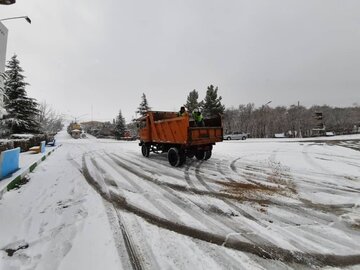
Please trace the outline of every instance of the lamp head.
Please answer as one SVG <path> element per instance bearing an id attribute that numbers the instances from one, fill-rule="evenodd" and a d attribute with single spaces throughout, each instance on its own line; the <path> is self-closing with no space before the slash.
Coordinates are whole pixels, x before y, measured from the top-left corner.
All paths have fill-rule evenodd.
<path id="1" fill-rule="evenodd" d="M 15 0 L 0 0 L 0 5 L 10 5 L 15 3 L 17 1 Z"/>

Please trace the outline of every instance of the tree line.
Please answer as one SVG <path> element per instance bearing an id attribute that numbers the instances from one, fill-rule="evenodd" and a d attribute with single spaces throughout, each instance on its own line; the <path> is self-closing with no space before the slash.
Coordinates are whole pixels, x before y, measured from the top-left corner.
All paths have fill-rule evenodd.
<path id="1" fill-rule="evenodd" d="M 261 138 L 268 137 L 272 137 L 278 133 L 285 133 L 286 136 L 293 137 L 308 137 L 314 135 L 314 130 L 322 128 L 327 131 L 331 131 L 337 134 L 347 134 L 359 132 L 360 118 L 360 106 L 341 108 L 328 106 L 326 105 L 320 106 L 316 105 L 309 108 L 299 105 L 292 105 L 288 107 L 283 106 L 279 106 L 272 108 L 268 106 L 263 106 L 256 108 L 253 102 L 245 105 L 240 105 L 236 108 L 229 108 L 225 110 L 223 118 L 224 120 L 223 124 L 224 128 L 227 132 L 239 131 L 248 133 L 253 137 Z M 316 113 L 322 113 L 322 120 L 316 119 Z"/>
<path id="2" fill-rule="evenodd" d="M 24 71 L 20 65 L 20 61 L 17 59 L 17 55 L 14 55 L 7 63 L 5 73 L 1 75 L 0 79 L 4 80 L 4 87 L 2 88 L 0 93 L 3 98 L 3 104 L 0 104 L 1 108 L 0 109 L 4 114 L 3 118 L 0 121 L 0 136 L 5 136 L 16 133 L 54 133 L 62 129 L 63 125 L 63 117 L 55 112 L 49 105 L 44 102 L 40 104 L 35 99 L 28 96 L 26 90 L 26 86 L 29 85 L 25 80 Z"/>
<path id="3" fill-rule="evenodd" d="M 319 125 L 319 121 L 315 119 L 314 114 L 320 111 L 323 115 L 322 123 L 327 131 L 333 131 L 338 134 L 348 134 L 354 132 L 359 132 L 360 120 L 360 106 L 340 108 L 325 105 L 308 107 L 297 105 L 272 107 L 265 105 L 257 108 L 253 103 L 239 105 L 237 108 L 232 107 L 226 109 L 222 102 L 222 98 L 218 93 L 219 88 L 209 84 L 204 100 L 199 100 L 199 92 L 195 89 L 189 92 L 188 96 L 183 104 L 190 113 L 196 109 L 200 109 L 205 117 L 209 118 L 221 114 L 223 118 L 224 132 L 243 132 L 248 133 L 253 137 L 272 137 L 277 133 L 285 133 L 289 136 L 311 136 L 314 129 Z M 0 110 L 6 114 L 0 121 L 0 135 L 16 133 L 53 133 L 59 131 L 63 126 L 63 117 L 55 112 L 49 105 L 44 102 L 40 104 L 34 98 L 28 97 L 26 90 L 27 83 L 18 59 L 15 54 L 6 66 L 6 71 L 0 77 L 4 82 L 4 87 L 0 89 L 0 93 L 4 98 L 4 105 L 0 104 Z M 116 138 L 124 137 L 126 130 L 132 130 L 134 134 L 137 126 L 133 121 L 127 125 L 121 111 L 113 122 Z M 136 111 L 142 117 L 151 108 L 144 92 L 141 97 L 141 102 Z"/>
<path id="4" fill-rule="evenodd" d="M 206 95 L 204 99 L 199 102 L 199 92 L 195 89 L 190 91 L 184 104 L 187 110 L 191 112 L 196 109 L 200 109 L 205 117 L 210 118 L 217 115 L 222 115 L 224 132 L 242 132 L 250 134 L 251 137 L 264 138 L 273 137 L 277 134 L 282 133 L 286 136 L 291 137 L 306 137 L 313 136 L 316 129 L 321 129 L 324 131 L 331 131 L 337 134 L 348 134 L 356 132 L 360 132 L 360 107 L 357 105 L 342 108 L 325 105 L 321 106 L 317 105 L 307 108 L 298 104 L 296 105 L 271 107 L 266 104 L 256 108 L 253 103 L 246 104 L 242 104 L 237 107 L 226 108 L 222 103 L 222 98 L 218 93 L 218 87 L 211 85 L 207 87 Z M 149 110 L 151 110 L 145 94 L 143 93 L 140 104 L 136 112 L 142 116 Z M 323 117 L 321 121 L 315 118 L 316 113 L 321 113 Z"/>

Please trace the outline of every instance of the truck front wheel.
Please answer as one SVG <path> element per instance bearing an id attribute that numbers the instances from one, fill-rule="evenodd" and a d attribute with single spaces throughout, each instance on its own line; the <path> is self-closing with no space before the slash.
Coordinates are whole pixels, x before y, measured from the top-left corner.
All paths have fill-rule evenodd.
<path id="1" fill-rule="evenodd" d="M 150 151 L 150 147 L 144 144 L 143 144 L 141 148 L 142 155 L 145 157 L 149 157 Z"/>

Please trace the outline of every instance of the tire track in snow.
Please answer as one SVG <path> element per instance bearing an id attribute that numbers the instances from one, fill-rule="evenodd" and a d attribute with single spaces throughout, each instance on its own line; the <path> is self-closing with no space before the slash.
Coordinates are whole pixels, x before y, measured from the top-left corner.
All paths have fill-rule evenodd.
<path id="1" fill-rule="evenodd" d="M 258 223 L 260 222 L 254 217 L 245 211 L 228 200 L 224 198 L 221 199 L 229 206 L 234 209 L 238 212 L 243 216 L 249 219 Z M 215 190 L 208 185 L 207 185 L 200 174 L 200 166 L 204 163 L 199 163 L 196 168 L 195 172 L 195 176 L 198 180 L 208 191 L 213 192 Z"/>
<path id="2" fill-rule="evenodd" d="M 306 162 L 314 168 L 319 170 L 319 169 L 324 173 L 316 172 L 312 172 L 312 174 L 314 174 L 324 176 L 331 178 L 335 180 L 342 179 L 346 181 L 347 180 L 346 176 L 342 175 L 337 175 L 332 171 L 325 168 L 318 163 L 320 162 L 315 162 L 315 158 L 314 158 L 309 155 L 309 151 L 307 150 L 311 145 L 305 145 L 302 152 L 303 153 L 303 157 Z M 344 186 L 338 183 L 324 182 L 322 181 L 321 180 L 319 184 L 317 181 L 310 181 L 304 178 L 303 182 L 305 182 L 311 185 L 311 186 L 315 186 L 319 187 L 318 190 L 323 188 L 324 189 L 328 192 L 334 194 L 339 194 L 339 191 L 346 192 L 359 193 L 360 189 L 358 188 Z M 311 178 L 311 176 L 307 176 L 307 178 Z"/>
<path id="3" fill-rule="evenodd" d="M 242 173 L 238 172 L 236 165 L 235 165 L 239 160 L 244 158 L 247 157 L 257 155 L 255 154 L 253 155 L 249 155 L 240 157 L 235 159 L 231 161 L 230 166 L 231 170 L 247 181 L 253 184 L 258 185 L 264 185 L 256 179 L 257 180 L 250 179 L 250 176 L 254 177 L 254 173 L 260 174 L 260 169 L 257 171 L 253 164 L 251 170 L 248 168 L 242 168 L 243 170 L 247 170 L 251 171 L 251 176 L 250 174 Z M 267 173 L 265 171 L 261 171 L 261 174 L 264 174 L 266 177 Z"/>
<path id="4" fill-rule="evenodd" d="M 169 208 L 156 200 L 155 200 L 145 191 L 134 181 L 129 178 L 125 176 L 122 177 L 132 186 L 143 195 L 146 200 L 152 205 L 160 212 L 165 216 L 163 217 L 169 217 L 179 222 L 180 222 L 178 215 L 174 214 Z M 106 172 L 95 160 L 93 157 L 91 160 L 96 168 L 104 173 Z M 117 168 L 107 161 L 103 156 L 98 156 L 102 159 L 110 166 L 115 170 L 117 171 Z M 116 183 L 114 180 L 111 181 Z"/>
<path id="5" fill-rule="evenodd" d="M 346 266 L 358 264 L 360 263 L 360 255 L 353 255 L 345 256 L 329 254 L 311 253 L 305 253 L 298 251 L 290 251 L 276 246 L 256 245 L 236 239 L 229 238 L 220 235 L 214 234 L 176 223 L 166 220 L 160 217 L 155 216 L 127 202 L 126 199 L 118 194 L 108 194 L 102 190 L 100 185 L 91 176 L 86 166 L 85 157 L 83 157 L 83 170 L 85 178 L 89 183 L 103 198 L 111 203 L 116 207 L 130 212 L 143 218 L 152 224 L 185 235 L 218 245 L 228 247 L 237 250 L 252 253 L 265 258 L 278 260 L 289 263 L 298 263 L 313 267 L 319 267 L 327 265 L 332 266 Z M 142 269 L 142 265 L 139 265 L 140 268 L 133 268 L 136 269 Z"/>
<path id="6" fill-rule="evenodd" d="M 202 186 L 206 188 L 205 189 L 209 191 L 214 192 L 215 190 L 210 187 L 203 179 L 204 178 L 200 177 L 200 168 L 202 165 L 204 161 L 200 161 L 196 166 L 195 171 L 195 176 Z"/>
<path id="7" fill-rule="evenodd" d="M 165 191 L 164 196 L 166 197 L 176 205 L 181 207 L 186 213 L 190 214 L 193 218 L 199 222 L 203 223 L 205 226 L 211 224 L 213 230 L 222 231 L 226 228 L 230 229 L 230 230 L 230 234 L 241 235 L 241 236 L 254 244 L 258 243 L 271 245 L 271 243 L 266 239 L 256 234 L 254 234 L 250 231 L 240 227 L 230 219 L 231 220 L 226 219 L 225 216 L 211 215 L 200 215 L 192 209 L 188 207 L 188 201 L 185 201 L 183 197 L 179 197 L 174 191 L 165 185 L 157 185 Z M 118 165 L 129 171 L 139 177 L 145 180 L 146 179 L 154 183 L 154 184 L 158 184 L 156 179 L 152 179 L 150 176 L 142 174 L 133 168 L 128 166 L 122 162 L 114 160 Z M 198 204 L 193 202 L 194 204 L 206 213 L 210 212 Z M 125 161 L 126 162 L 130 162 L 117 155 L 113 154 L 117 158 Z M 219 199 L 218 196 L 214 196 L 216 200 Z M 165 195 L 170 193 L 170 196 Z M 235 197 L 230 197 L 233 199 Z M 226 233 L 227 236 L 229 233 Z"/>
<path id="8" fill-rule="evenodd" d="M 294 225 L 292 226 L 297 226 L 297 224 L 291 222 L 291 220 L 286 220 L 286 223 L 289 224 L 291 225 L 289 226 Z M 288 234 L 290 233 L 285 230 L 284 233 Z M 302 213 L 304 211 L 302 210 L 304 209 L 298 208 L 301 209 Z M 278 221 L 282 219 L 280 218 L 277 219 Z M 208 164 L 206 163 L 201 163 L 204 164 Z M 298 239 L 301 240 L 301 239 L 302 238 Z M 208 184 L 207 186 L 209 186 Z M 318 208 L 317 210 L 319 210 Z M 252 240 L 254 240 L 253 238 Z M 346 247 L 345 245 L 344 247 Z M 211 188 L 210 187 L 210 189 L 211 189 Z M 230 203 L 231 203 L 231 202 L 230 201 Z M 235 206 L 236 208 L 236 205 Z M 322 208 L 322 210 L 323 210 L 323 209 Z M 268 225 L 268 224 L 267 223 L 267 225 Z M 265 226 L 266 226 L 266 225 L 265 224 Z M 315 236 L 315 235 L 314 234 L 314 236 Z M 251 241 L 251 240 L 250 239 L 250 241 Z M 263 242 L 264 242 L 264 241 L 263 240 Z"/>
<path id="9" fill-rule="evenodd" d="M 231 178 L 229 178 L 223 170 L 222 168 L 222 164 L 224 161 L 225 160 L 221 160 L 217 162 L 216 165 L 217 171 L 227 180 L 231 182 L 237 182 Z"/>
<path id="10" fill-rule="evenodd" d="M 222 198 L 222 201 L 226 204 L 231 208 L 238 212 L 239 214 L 248 219 L 254 222 L 255 222 L 262 227 L 266 228 L 268 225 L 269 224 L 264 224 L 263 222 L 241 208 L 231 201 L 225 198 Z M 202 164 L 202 163 L 197 166 L 196 174 L 195 175 L 197 179 L 198 179 L 200 183 L 205 183 L 205 182 L 200 174 L 200 167 Z M 214 190 L 207 184 L 203 186 L 208 189 L 210 192 L 214 192 Z M 267 242 L 266 238 L 261 241 L 266 242 Z M 291 224 L 291 222 L 288 223 Z M 296 224 L 294 223 L 293 223 L 294 225 Z"/>
<path id="11" fill-rule="evenodd" d="M 192 165 L 194 161 L 192 160 L 191 159 L 190 163 L 187 164 L 184 171 L 184 177 L 190 187 L 195 188 L 195 186 L 191 180 L 190 177 L 189 170 Z"/>
<path id="12" fill-rule="evenodd" d="M 183 177 L 181 176 L 184 175 L 182 168 L 172 168 L 172 170 L 169 170 L 169 166 L 168 161 L 165 165 L 159 162 L 160 159 L 153 160 L 153 159 L 144 157 L 140 160 L 136 160 L 132 158 L 126 157 L 113 153 L 114 156 L 123 160 L 127 162 L 135 165 L 142 168 L 145 166 L 149 169 L 146 171 L 150 173 L 153 175 L 164 176 L 172 178 L 178 180 L 182 180 L 182 182 L 187 183 L 187 185 L 191 188 L 196 188 L 194 184 L 195 183 L 189 182 L 186 181 L 190 180 Z M 130 155 L 138 158 L 138 155 L 133 154 L 135 155 Z M 157 171 L 161 168 L 163 168 L 162 172 Z M 176 173 L 172 173 L 175 169 Z M 158 169 L 154 171 L 154 168 Z"/>
<path id="13" fill-rule="evenodd" d="M 126 249 L 128 253 L 129 259 L 132 266 L 132 269 L 137 270 L 146 269 L 143 267 L 141 258 L 138 253 L 128 233 L 125 225 L 120 218 L 120 214 L 117 212 L 118 221 L 122 234 Z M 85 158 L 86 154 L 84 154 L 82 158 L 82 171 L 84 176 L 87 181 L 101 197 L 113 205 L 115 209 L 118 209 L 119 198 L 113 198 L 112 193 L 102 187 L 99 182 L 94 179 L 91 175 L 86 164 Z"/>
<path id="14" fill-rule="evenodd" d="M 356 151 L 360 151 L 360 140 L 349 140 L 347 141 L 340 141 L 342 142 L 335 141 L 333 144 L 348 148 Z"/>
<path id="15" fill-rule="evenodd" d="M 319 169 L 324 172 L 329 176 L 336 176 L 334 172 L 325 168 L 317 162 L 316 163 L 315 158 L 310 157 L 308 149 L 309 148 L 313 145 L 308 144 L 303 147 L 303 151 L 302 152 L 304 160 L 311 166 L 314 168 Z"/>
<path id="16" fill-rule="evenodd" d="M 137 176 L 145 180 L 150 180 L 151 184 L 152 183 L 166 192 L 163 195 L 168 198 L 172 202 L 173 202 L 175 206 L 179 207 L 186 213 L 193 217 L 196 221 L 203 223 L 204 227 L 210 225 L 214 228 L 209 228 L 212 229 L 220 230 L 224 231 L 224 227 L 230 229 L 230 232 L 235 232 L 239 231 L 239 227 L 229 223 L 223 218 L 220 220 L 212 216 L 208 216 L 203 214 L 200 214 L 188 206 L 190 202 L 179 196 L 168 186 L 158 185 L 155 179 L 152 179 L 148 176 L 140 173 L 123 163 L 117 160 L 113 160 L 116 164 Z M 248 233 L 248 231 L 243 231 L 240 233 Z M 201 209 L 205 211 L 204 209 L 200 208 Z M 198 205 L 195 206 L 199 207 Z"/>
<path id="17" fill-rule="evenodd" d="M 139 255 L 131 237 L 128 232 L 124 222 L 119 211 L 115 211 L 118 219 L 119 226 L 121 230 L 127 251 L 129 255 L 130 261 L 133 269 L 136 270 L 140 270 L 144 269 L 142 261 Z"/>
<path id="18" fill-rule="evenodd" d="M 233 199 L 239 201 L 250 201 L 260 203 L 271 202 L 263 199 L 258 200 L 251 198 L 246 198 L 227 193 L 215 191 L 204 190 L 200 190 L 196 188 L 193 188 L 178 184 L 161 181 L 156 178 L 154 178 L 139 171 L 135 170 L 129 166 L 119 160 L 117 162 L 119 166 L 121 166 L 144 180 L 151 182 L 160 186 L 164 186 L 174 190 L 190 194 L 193 193 L 197 195 L 208 196 L 216 198 L 224 198 Z M 132 164 L 136 164 L 131 161 L 119 156 L 115 154 L 111 154 L 116 158 Z M 139 164 L 139 168 L 141 168 Z"/>
<path id="19" fill-rule="evenodd" d="M 263 224 L 259 219 L 254 219 L 256 218 L 252 216 L 246 212 L 240 212 L 241 208 L 239 210 L 239 207 L 230 201 L 223 199 L 224 202 L 235 209 L 247 218 L 256 222 L 260 225 L 263 226 L 267 226 L 267 224 Z M 304 203 L 304 206 L 314 209 L 322 211 L 329 208 L 327 208 L 323 205 L 319 205 L 311 204 L 307 201 L 303 200 L 299 200 Z M 297 224 L 293 222 L 289 219 L 283 219 L 282 217 L 280 217 L 276 218 L 277 221 L 282 220 L 285 220 L 287 224 L 289 224 L 293 226 L 297 226 Z M 292 235 L 288 231 L 281 228 L 277 228 L 277 230 L 281 230 L 283 235 L 287 234 L 288 235 Z M 276 152 L 278 151 L 274 151 L 271 157 L 271 161 L 275 162 Z M 313 236 L 317 238 L 317 232 L 313 232 Z M 305 210 L 301 208 L 297 208 L 302 212 L 306 211 Z M 335 242 L 329 241 L 333 243 L 333 246 L 338 244 Z M 201 177 L 200 174 L 197 174 L 197 178 Z M 272 218 L 276 217 L 276 215 L 272 215 Z M 331 209 L 335 208 L 336 207 L 331 207 Z M 328 240 L 325 237 L 324 240 Z M 306 247 L 306 245 L 304 246 L 302 247 Z M 309 245 L 310 243 L 306 244 Z M 345 247 L 347 246 L 342 246 Z"/>

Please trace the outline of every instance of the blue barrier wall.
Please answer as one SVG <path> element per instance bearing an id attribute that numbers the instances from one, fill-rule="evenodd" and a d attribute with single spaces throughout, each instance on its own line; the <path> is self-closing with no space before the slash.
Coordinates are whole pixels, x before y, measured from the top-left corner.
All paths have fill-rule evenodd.
<path id="1" fill-rule="evenodd" d="M 42 153 L 44 153 L 45 152 L 45 148 L 46 142 L 44 141 L 42 141 L 40 145 L 41 154 Z"/>
<path id="2" fill-rule="evenodd" d="M 5 177 L 11 174 L 17 170 L 19 169 L 19 163 L 20 147 L 14 149 L 8 150 L 1 152 L 0 157 L 0 180 Z"/>

